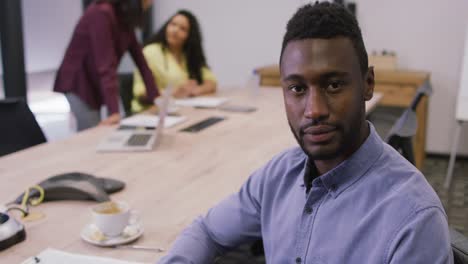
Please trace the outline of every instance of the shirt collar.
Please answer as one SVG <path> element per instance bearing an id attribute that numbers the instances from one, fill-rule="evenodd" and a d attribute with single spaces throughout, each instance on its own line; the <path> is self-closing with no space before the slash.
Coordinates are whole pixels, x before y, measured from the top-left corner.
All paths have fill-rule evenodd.
<path id="1" fill-rule="evenodd" d="M 317 178 L 317 172 L 313 162 L 311 162 L 307 158 L 304 171 L 304 187 L 310 185 L 310 181 L 312 181 L 312 186 L 324 186 L 333 197 L 335 198 L 349 187 L 360 179 L 364 175 L 380 156 L 383 150 L 383 143 L 380 137 L 375 130 L 374 126 L 368 121 L 370 132 L 368 137 L 356 152 L 352 154 L 349 158 L 330 171 Z"/>

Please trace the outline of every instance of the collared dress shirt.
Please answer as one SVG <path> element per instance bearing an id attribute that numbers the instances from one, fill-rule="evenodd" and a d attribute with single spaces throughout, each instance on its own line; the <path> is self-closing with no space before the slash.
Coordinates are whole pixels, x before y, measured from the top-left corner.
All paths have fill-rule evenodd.
<path id="1" fill-rule="evenodd" d="M 252 175 L 238 192 L 228 197 L 208 212 L 206 216 L 196 219 L 177 239 L 171 250 L 159 263 L 212 263 L 213 258 L 243 243 L 259 238 L 263 239 L 266 261 L 270 264 L 298 263 L 329 264 L 395 263 L 422 264 L 453 263 L 447 219 L 439 198 L 421 173 L 390 146 L 383 142 L 369 122 L 370 135 L 355 153 L 332 170 L 318 177 L 307 175 L 314 172 L 313 164 L 300 148 L 290 149 L 278 155 Z M 306 179 L 313 179 L 310 185 Z"/>

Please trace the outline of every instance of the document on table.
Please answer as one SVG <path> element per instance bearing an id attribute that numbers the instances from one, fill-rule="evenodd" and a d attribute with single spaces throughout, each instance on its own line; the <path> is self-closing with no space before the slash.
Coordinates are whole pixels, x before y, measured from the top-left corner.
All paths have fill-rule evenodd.
<path id="1" fill-rule="evenodd" d="M 74 254 L 50 248 L 48 248 L 36 256 L 31 257 L 20 264 L 24 264 L 78 264 L 87 264 L 91 263 L 96 264 L 142 264 L 144 263 L 124 261 L 116 259 L 92 256 L 88 255 Z"/>
<path id="2" fill-rule="evenodd" d="M 179 99 L 175 100 L 175 104 L 178 106 L 203 107 L 201 108 L 215 108 L 228 101 L 228 98 L 218 97 L 193 97 L 195 98 Z"/>
<path id="3" fill-rule="evenodd" d="M 135 115 L 125 119 L 121 120 L 120 124 L 121 126 L 125 126 L 144 127 L 153 128 L 157 127 L 158 122 L 159 120 L 159 116 L 141 114 L 139 115 Z M 164 128 L 168 128 L 176 125 L 185 121 L 187 117 L 181 116 L 166 116 L 164 122 Z"/>

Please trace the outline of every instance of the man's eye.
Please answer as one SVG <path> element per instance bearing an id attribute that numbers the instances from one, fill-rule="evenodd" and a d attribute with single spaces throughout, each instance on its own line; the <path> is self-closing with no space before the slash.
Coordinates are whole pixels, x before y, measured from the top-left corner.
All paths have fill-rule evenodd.
<path id="1" fill-rule="evenodd" d="M 293 92 L 297 94 L 301 94 L 305 92 L 305 88 L 301 86 L 294 85 L 290 85 L 292 86 L 289 86 L 289 90 L 291 90 Z"/>
<path id="2" fill-rule="evenodd" d="M 331 92 L 335 92 L 339 91 L 342 87 L 343 86 L 343 82 L 339 81 L 332 81 L 328 83 L 327 90 Z"/>

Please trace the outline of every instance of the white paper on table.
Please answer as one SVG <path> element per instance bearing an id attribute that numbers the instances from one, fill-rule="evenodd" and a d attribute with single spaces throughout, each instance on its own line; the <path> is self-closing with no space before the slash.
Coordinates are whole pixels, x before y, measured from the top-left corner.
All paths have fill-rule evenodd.
<path id="1" fill-rule="evenodd" d="M 158 116 L 150 115 L 145 115 L 141 114 L 143 115 L 135 115 L 125 119 L 121 120 L 120 125 L 126 126 L 145 127 L 149 127 L 153 128 L 157 127 L 159 119 L 159 117 Z M 164 122 L 164 128 L 168 128 L 176 125 L 185 121 L 187 117 L 181 116 L 166 116 Z"/>
<path id="2" fill-rule="evenodd" d="M 193 97 L 195 98 L 179 99 L 175 100 L 175 104 L 178 106 L 185 106 L 198 107 L 215 108 L 228 101 L 228 98 L 218 97 Z"/>
<path id="3" fill-rule="evenodd" d="M 24 264 L 37 264 L 35 263 L 44 264 L 87 264 L 91 263 L 96 264 L 141 264 L 143 263 L 135 262 L 123 261 L 121 260 L 108 258 L 92 256 L 88 255 L 74 254 L 54 249 L 48 248 L 40 253 L 39 255 L 30 258 L 21 263 Z M 36 261 L 36 257 L 40 261 L 38 262 Z"/>

